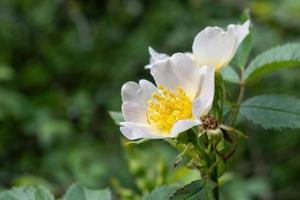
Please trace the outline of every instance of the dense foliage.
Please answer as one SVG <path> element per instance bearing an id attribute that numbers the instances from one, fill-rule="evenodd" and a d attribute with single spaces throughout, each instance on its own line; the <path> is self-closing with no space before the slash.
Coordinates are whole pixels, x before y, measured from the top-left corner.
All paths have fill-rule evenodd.
<path id="1" fill-rule="evenodd" d="M 236 23 L 245 8 L 250 8 L 254 23 L 252 39 L 253 50 L 249 57 L 254 61 L 246 64 L 242 55 L 234 59 L 225 73 L 229 82 L 238 83 L 240 78 L 235 69 L 248 66 L 242 80 L 249 78 L 247 89 L 250 96 L 281 93 L 300 98 L 299 67 L 274 71 L 279 65 L 269 67 L 269 63 L 280 60 L 277 64 L 299 66 L 299 54 L 288 53 L 300 46 L 296 43 L 278 47 L 256 57 L 255 56 L 279 44 L 298 41 L 300 30 L 299 18 L 300 4 L 294 0 L 280 1 L 263 1 L 257 0 L 247 3 L 233 0 L 219 1 L 173 1 L 169 0 L 139 1 L 135 0 L 83 1 L 46 0 L 42 1 L 2 0 L 0 4 L 0 92 L 0 191 L 15 186 L 41 185 L 50 190 L 56 196 L 61 197 L 72 183 L 77 182 L 93 188 L 110 188 L 123 199 L 140 199 L 142 194 L 148 193 L 158 186 L 167 184 L 188 183 L 197 179 L 198 173 L 179 166 L 175 168 L 177 151 L 162 141 L 153 141 L 136 145 L 123 142 L 120 132 L 108 114 L 109 110 L 120 110 L 120 89 L 123 82 L 130 80 L 137 80 L 142 77 L 150 78 L 144 67 L 149 58 L 147 48 L 150 44 L 154 47 L 170 54 L 179 49 L 189 51 L 194 35 L 208 24 L 223 26 L 229 23 Z M 263 96 L 247 100 L 242 104 L 240 112 L 244 117 L 237 119 L 238 125 L 244 129 L 249 137 L 240 147 L 230 163 L 232 171 L 224 175 L 222 181 L 226 182 L 221 192 L 224 199 L 299 199 L 300 159 L 299 155 L 300 141 L 299 130 L 281 129 L 282 134 L 275 130 L 263 130 L 250 121 L 263 124 L 267 127 L 291 128 L 299 125 L 299 108 L 293 99 L 279 95 L 282 101 L 275 100 L 266 104 Z M 264 116 L 259 119 L 252 119 L 249 108 L 255 106 L 255 112 L 260 112 L 261 105 L 271 107 L 280 105 L 289 109 L 294 119 L 273 124 Z M 39 195 L 44 192 L 50 196 L 43 199 L 53 198 L 47 190 L 41 187 L 35 188 L 19 188 L 19 192 L 29 191 L 30 195 Z M 88 189 L 76 184 L 65 194 L 70 196 L 72 191 L 80 193 Z M 276 109 L 269 115 L 282 117 L 280 110 Z M 233 92 L 239 90 L 236 84 L 227 83 Z M 0 198 L 8 199 L 9 192 L 4 192 Z M 177 186 L 171 186 L 167 190 L 172 194 Z M 227 94 L 233 101 L 236 97 L 232 93 Z M 155 190 L 148 197 L 155 194 Z M 292 113 L 298 113 L 297 117 Z"/>

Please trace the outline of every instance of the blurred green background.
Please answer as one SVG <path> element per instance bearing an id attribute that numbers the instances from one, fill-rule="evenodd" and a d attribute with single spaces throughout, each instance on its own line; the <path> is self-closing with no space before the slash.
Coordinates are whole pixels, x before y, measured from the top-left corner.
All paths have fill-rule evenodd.
<path id="1" fill-rule="evenodd" d="M 41 0 L 0 0 L 0 190 L 19 185 L 45 185 L 59 197 L 72 182 L 79 182 L 94 188 L 111 187 L 120 198 L 128 199 L 153 189 L 157 185 L 189 181 L 198 178 L 198 174 L 183 168 L 173 168 L 177 152 L 163 141 L 155 141 L 135 146 L 123 144 L 120 131 L 108 115 L 109 110 L 121 110 L 120 89 L 123 83 L 130 80 L 151 79 L 144 67 L 149 61 L 147 46 L 151 46 L 160 52 L 172 53 L 190 51 L 194 36 L 207 25 L 216 25 L 224 27 L 230 23 L 239 23 L 239 17 L 246 8 L 250 9 L 253 22 L 254 47 L 250 58 L 275 45 L 300 41 L 300 1 L 292 0 L 254 0 L 250 1 L 232 0 L 139 0 Z M 225 183 L 222 189 L 223 199 L 235 200 L 262 199 L 300 199 L 300 131 L 265 131 L 245 120 L 238 124 L 249 135 L 249 139 L 242 144 L 230 164 L 230 170 L 223 178 Z M 282 93 L 300 97 L 299 68 L 282 70 L 264 77 L 262 81 L 250 86 L 247 91 L 249 96 L 270 93 Z M 236 87 L 228 84 L 234 97 Z"/>

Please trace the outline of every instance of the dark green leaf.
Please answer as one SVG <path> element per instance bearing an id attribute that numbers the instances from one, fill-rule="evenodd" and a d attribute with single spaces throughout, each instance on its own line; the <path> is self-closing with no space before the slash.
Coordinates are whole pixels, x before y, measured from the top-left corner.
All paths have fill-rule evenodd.
<path id="1" fill-rule="evenodd" d="M 121 112 L 109 111 L 109 114 L 116 124 L 119 125 L 120 122 L 124 121 L 124 120 L 123 116 Z"/>
<path id="2" fill-rule="evenodd" d="M 17 187 L 10 190 L 6 191 L 0 193 L 0 200 L 54 200 L 54 198 L 50 192 L 44 188 L 40 187 Z"/>
<path id="3" fill-rule="evenodd" d="M 300 66 L 300 44 L 298 43 L 291 43 L 285 45 L 276 47 L 269 50 L 257 56 L 249 65 L 245 71 L 243 78 L 243 80 L 248 81 L 258 77 L 259 76 L 274 70 L 283 68 L 287 67 Z"/>
<path id="4" fill-rule="evenodd" d="M 263 95 L 259 96 L 246 100 L 241 106 L 240 111 L 241 115 L 252 121 L 257 124 L 258 124 L 267 129 L 270 128 L 278 129 L 285 128 L 300 128 L 300 100 L 296 98 L 280 95 Z"/>
<path id="5" fill-rule="evenodd" d="M 246 38 L 244 40 L 238 50 L 236 56 L 237 62 L 237 66 L 238 64 L 239 68 L 244 69 L 247 63 L 248 59 L 249 56 L 252 48 L 252 38 L 251 31 Z"/>
<path id="6" fill-rule="evenodd" d="M 212 190 L 215 184 L 214 184 L 210 182 L 204 182 L 201 180 L 197 180 L 177 190 L 170 198 L 170 200 L 211 200 L 215 199 L 213 197 Z"/>
<path id="7" fill-rule="evenodd" d="M 175 192 L 178 187 L 174 186 L 164 186 L 157 188 L 150 193 L 144 196 L 143 199 L 144 200 L 166 200 Z"/>
<path id="8" fill-rule="evenodd" d="M 85 187 L 81 185 L 75 184 L 71 186 L 66 193 L 63 199 L 66 200 L 111 200 L 112 198 L 111 193 L 109 189 L 97 190 L 92 190 Z"/>
<path id="9" fill-rule="evenodd" d="M 237 83 L 237 85 L 240 81 L 239 75 L 237 73 L 231 66 L 226 66 L 222 68 L 220 72 L 222 76 L 223 80 L 228 81 L 226 82 Z"/>

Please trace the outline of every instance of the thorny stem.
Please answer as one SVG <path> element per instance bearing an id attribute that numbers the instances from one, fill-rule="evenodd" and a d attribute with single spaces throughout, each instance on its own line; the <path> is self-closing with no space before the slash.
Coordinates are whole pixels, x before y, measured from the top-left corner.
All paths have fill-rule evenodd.
<path id="1" fill-rule="evenodd" d="M 233 110 L 233 117 L 231 123 L 232 126 L 235 122 L 237 118 L 239 111 L 240 105 L 243 99 L 245 92 L 245 82 L 243 81 L 243 77 L 244 71 L 245 70 L 241 69 L 241 75 L 240 88 L 238 98 L 236 103 L 236 107 Z"/>
<path id="2" fill-rule="evenodd" d="M 219 154 L 218 153 L 217 149 L 212 149 L 211 152 L 213 154 L 210 161 L 209 166 L 208 174 L 209 174 L 211 180 L 216 183 L 216 187 L 213 190 L 213 195 L 215 200 L 219 200 L 219 195 L 218 174 L 218 170 L 217 166 L 219 162 L 218 156 L 221 156 L 224 160 L 225 162 L 233 155 L 237 148 L 239 143 L 239 141 L 236 141 L 234 146 L 228 154 L 223 157 Z M 231 124 L 234 124 L 237 118 L 239 111 L 240 105 L 244 97 L 245 91 L 245 83 L 243 80 L 243 75 L 244 71 L 242 68 L 241 72 L 240 91 L 236 102 L 236 106 L 233 110 L 233 116 Z M 238 140 L 248 137 L 243 134 L 243 133 L 236 129 L 232 127 L 221 124 L 220 126 L 219 124 L 219 128 L 222 128 L 228 131 L 233 133 L 238 136 Z M 222 93 L 221 106 L 223 111 L 223 109 L 224 93 Z M 222 92 L 224 92 L 224 90 L 222 87 Z M 213 148 L 215 148 L 214 145 Z"/>
<path id="3" fill-rule="evenodd" d="M 218 174 L 217 165 L 219 162 L 218 155 L 215 151 L 216 146 L 212 144 L 212 146 L 210 146 L 210 145 L 206 147 L 210 154 L 206 159 L 208 165 L 208 169 L 203 173 L 206 173 L 201 176 L 205 175 L 206 179 L 209 179 L 215 183 L 216 183 L 216 185 L 213 190 L 212 192 L 214 197 L 214 200 L 219 200 L 219 191 L 218 178 Z M 208 139 L 206 134 L 206 132 L 204 136 Z M 200 172 L 201 174 L 201 171 Z"/>

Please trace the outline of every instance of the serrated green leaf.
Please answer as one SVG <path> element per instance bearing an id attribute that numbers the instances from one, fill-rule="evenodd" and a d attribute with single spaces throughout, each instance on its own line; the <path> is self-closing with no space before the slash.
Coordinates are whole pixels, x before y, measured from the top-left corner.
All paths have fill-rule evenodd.
<path id="1" fill-rule="evenodd" d="M 246 69 L 243 78 L 244 81 L 248 81 L 253 80 L 259 76 L 264 74 L 268 72 L 287 67 L 300 66 L 300 44 L 298 43 L 290 43 L 285 45 L 276 47 L 269 50 L 257 56 L 249 65 Z"/>
<path id="2" fill-rule="evenodd" d="M 69 188 L 64 197 L 63 200 L 111 200 L 112 198 L 111 193 L 109 189 L 97 190 L 95 190 L 89 189 L 83 186 L 78 184 L 74 184 Z"/>
<path id="3" fill-rule="evenodd" d="M 52 194 L 49 191 L 42 187 L 17 187 L 10 190 L 4 191 L 0 193 L 0 200 L 54 200 L 54 198 Z"/>
<path id="4" fill-rule="evenodd" d="M 249 120 L 250 120 L 266 129 L 273 128 L 273 129 L 290 128 L 300 128 L 300 100 L 296 98 L 280 95 L 263 95 L 261 96 L 254 97 L 243 102 L 240 108 L 240 114 Z"/>
<path id="5" fill-rule="evenodd" d="M 238 65 L 240 69 L 244 69 L 247 63 L 248 59 L 249 56 L 252 49 L 252 36 L 251 31 L 246 38 L 244 40 L 238 50 L 236 55 L 237 65 Z"/>
<path id="6" fill-rule="evenodd" d="M 109 114 L 116 124 L 118 125 L 121 123 L 119 122 L 125 121 L 123 116 L 121 112 L 109 111 Z"/>
<path id="7" fill-rule="evenodd" d="M 215 184 L 211 182 L 205 182 L 201 180 L 197 180 L 177 190 L 169 199 L 170 200 L 213 200 L 214 198 L 212 192 L 212 190 L 215 186 Z"/>
<path id="8" fill-rule="evenodd" d="M 222 68 L 220 72 L 222 76 L 223 80 L 228 81 L 226 82 L 237 83 L 237 85 L 240 81 L 239 75 L 237 73 L 231 66 L 226 66 Z"/>
<path id="9" fill-rule="evenodd" d="M 174 186 L 164 186 L 157 188 L 150 193 L 144 196 L 143 199 L 144 200 L 166 200 L 175 192 L 178 187 Z"/>

